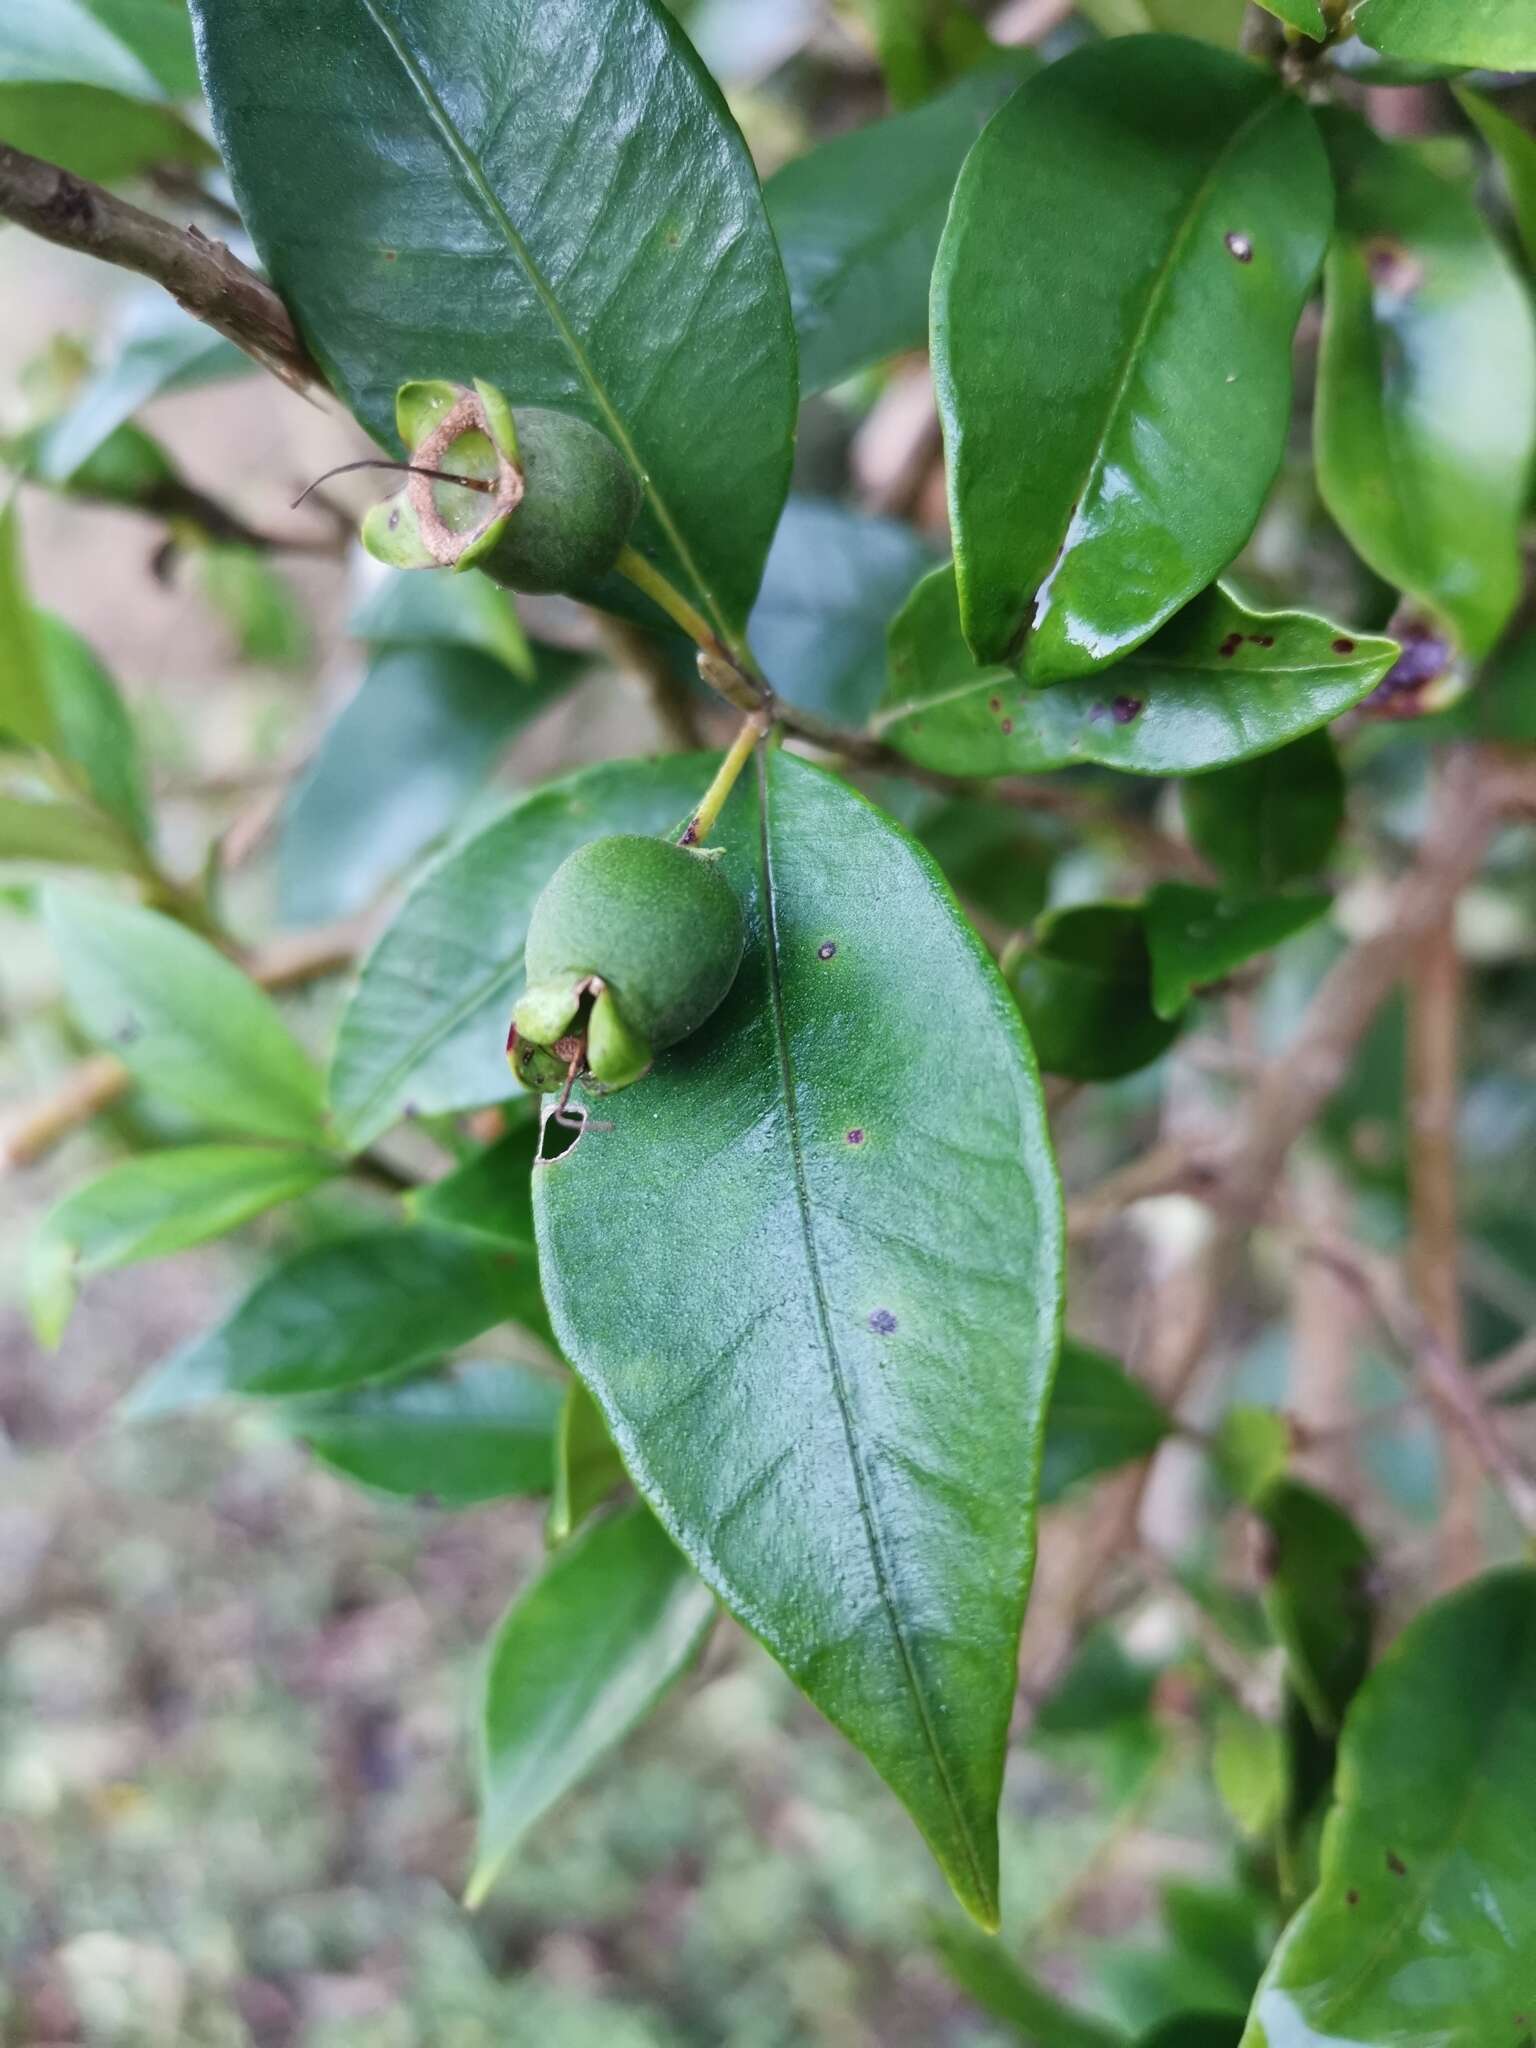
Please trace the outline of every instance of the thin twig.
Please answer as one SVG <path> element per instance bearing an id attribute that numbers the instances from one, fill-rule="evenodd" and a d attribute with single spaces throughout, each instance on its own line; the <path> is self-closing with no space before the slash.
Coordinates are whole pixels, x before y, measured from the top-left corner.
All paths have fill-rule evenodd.
<path id="1" fill-rule="evenodd" d="M 0 143 L 0 218 L 7 218 L 54 243 L 133 271 L 163 286 L 187 312 L 202 320 L 298 390 L 324 383 L 321 374 L 299 336 L 290 313 L 277 293 L 228 250 L 193 226 L 181 229 L 52 163 Z"/>
<path id="2" fill-rule="evenodd" d="M 0 1136 L 0 1174 L 35 1165 L 74 1131 L 127 1095 L 132 1085 L 131 1071 L 113 1055 L 97 1054 L 78 1064 L 46 1098 L 23 1111 Z M 253 980 L 272 993 L 295 988 L 344 970 L 356 957 L 365 933 L 355 922 L 293 936 L 276 942 L 247 962 Z"/>

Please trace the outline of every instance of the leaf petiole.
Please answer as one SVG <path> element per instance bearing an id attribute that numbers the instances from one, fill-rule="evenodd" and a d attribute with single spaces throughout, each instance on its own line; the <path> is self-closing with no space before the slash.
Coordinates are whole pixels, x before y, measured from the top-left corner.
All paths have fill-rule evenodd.
<path id="1" fill-rule="evenodd" d="M 769 726 L 769 720 L 764 712 L 755 712 L 745 719 L 705 795 L 680 838 L 680 845 L 701 846 L 714 827 L 728 797 Z"/>

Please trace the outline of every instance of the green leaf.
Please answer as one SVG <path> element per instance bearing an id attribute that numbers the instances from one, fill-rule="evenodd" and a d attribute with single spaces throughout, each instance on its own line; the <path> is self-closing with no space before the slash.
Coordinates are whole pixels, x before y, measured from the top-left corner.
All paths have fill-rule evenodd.
<path id="1" fill-rule="evenodd" d="M 799 347 L 801 394 L 808 396 L 898 353 L 926 346 L 931 274 L 956 177 L 983 124 L 1036 61 L 1022 49 L 971 73 L 928 105 L 829 139 L 774 173 L 763 192 L 787 272 Z"/>
<path id="2" fill-rule="evenodd" d="M 186 32 L 186 15 L 151 0 L 31 0 L 29 5 L 9 10 L 0 44 L 0 81 L 79 83 L 151 101 L 166 96 L 166 88 L 150 59 L 166 56 L 162 44 L 142 35 L 151 12 L 179 14 L 183 36 Z"/>
<path id="3" fill-rule="evenodd" d="M 49 82 L 0 84 L 0 133 L 10 146 L 43 157 L 80 177 L 109 183 L 158 166 L 184 164 L 201 167 L 218 162 L 210 145 L 169 109 L 92 85 Z"/>
<path id="4" fill-rule="evenodd" d="M 106 356 L 74 395 L 67 409 L 49 424 L 38 451 L 38 471 L 41 479 L 59 486 L 70 480 L 120 426 L 151 399 L 252 372 L 253 361 L 226 339 L 186 313 L 165 295 L 157 293 L 130 300 Z"/>
<path id="5" fill-rule="evenodd" d="M 1407 1627 L 1370 1677 L 1349 1714 L 1342 1739 L 1335 1806 L 1324 1833 L 1321 1884 L 1282 1938 L 1256 1998 L 1242 2048 L 1402 2048 L 1432 2041 L 1436 2048 L 1523 2048 L 1531 2033 L 1531 1956 L 1536 1953 L 1536 1860 L 1530 1824 L 1530 1789 L 1536 1781 L 1536 1572 L 1515 1569 L 1489 1574 L 1429 1608 Z"/>
<path id="6" fill-rule="evenodd" d="M 93 799 L 137 841 L 147 840 L 151 828 L 136 734 L 116 684 L 84 640 L 61 620 L 39 613 L 36 624 L 57 752 L 81 771 Z"/>
<path id="7" fill-rule="evenodd" d="M 510 1010 L 523 981 L 522 951 L 532 904 L 565 855 L 591 839 L 610 832 L 662 833 L 684 817 L 706 787 L 715 763 L 706 756 L 676 756 L 657 761 L 606 764 L 544 786 L 426 870 L 369 956 L 341 1026 L 331 1076 L 331 1100 L 347 1144 L 361 1150 L 409 1110 L 432 1114 L 478 1106 L 517 1093 L 504 1053 Z"/>
<path id="8" fill-rule="evenodd" d="M 1040 1479 L 1040 1504 L 1054 1504 L 1083 1480 L 1149 1455 L 1171 1432 L 1174 1424 L 1161 1406 L 1114 1358 L 1066 1337 L 1062 1345 L 1049 1412 Z"/>
<path id="9" fill-rule="evenodd" d="M 1135 904 L 1097 903 L 1069 906 L 1039 921 L 1029 947 L 1009 966 L 1009 979 L 1042 1069 L 1081 1080 L 1108 1081 L 1135 1071 L 1159 1057 L 1178 1035 L 1179 1022 L 1162 1018 L 1152 1007 L 1152 969 L 1143 907 Z"/>
<path id="10" fill-rule="evenodd" d="M 198 545 L 192 559 L 202 595 L 232 633 L 239 654 L 243 660 L 290 669 L 302 668 L 309 659 L 311 636 L 291 583 L 263 552 L 240 543 Z"/>
<path id="11" fill-rule="evenodd" d="M 1320 0 L 1261 0 L 1267 11 L 1301 34 L 1321 43 L 1329 34 L 1329 24 Z"/>
<path id="12" fill-rule="evenodd" d="M 285 1418 L 296 1433 L 328 1466 L 361 1485 L 428 1504 L 458 1509 L 489 1501 L 542 1494 L 548 1490 L 556 1424 L 563 1402 L 557 1381 L 506 1360 L 465 1361 L 448 1372 L 360 1388 L 345 1396 L 295 1404 Z"/>
<path id="13" fill-rule="evenodd" d="M 1138 2042 L 1137 2048 L 1239 2048 L 1243 2029 L 1242 2019 L 1227 2013 L 1186 2013 L 1173 2016 L 1155 2027 Z"/>
<path id="14" fill-rule="evenodd" d="M 515 679 L 501 662 L 470 648 L 440 645 L 394 649 L 381 654 L 328 730 L 286 809 L 279 849 L 279 888 L 284 922 L 303 925 L 344 917 L 366 908 L 393 877 L 452 825 L 504 746 L 563 691 L 568 677 L 557 669 L 554 680 L 538 689 Z"/>
<path id="15" fill-rule="evenodd" d="M 1213 1464 L 1225 1483 L 1243 1502 L 1258 1503 L 1271 1484 L 1284 1477 L 1294 1448 L 1290 1423 L 1284 1413 L 1255 1403 L 1239 1402 L 1228 1408 L 1219 1422 L 1211 1446 Z"/>
<path id="16" fill-rule="evenodd" d="M 45 920 L 56 945 L 70 1007 L 86 1035 L 116 1052 L 145 1088 L 193 1112 L 212 1128 L 307 1145 L 322 1138 L 323 1098 L 320 1078 L 267 997 L 242 971 L 203 940 L 156 912 L 54 887 L 44 897 Z"/>
<path id="17" fill-rule="evenodd" d="M 1273 1628 L 1286 1653 L 1290 1679 L 1320 1734 L 1335 1733 L 1369 1665 L 1373 1624 L 1373 1553 L 1348 1516 L 1333 1501 L 1300 1482 L 1288 1478 L 1275 1481 L 1254 1504 L 1268 1535 L 1264 1604 Z"/>
<path id="18" fill-rule="evenodd" d="M 961 1923 L 941 1922 L 933 1925 L 933 1941 L 946 1970 L 971 2001 L 983 2011 L 1004 2022 L 1029 2048 L 1129 2048 L 1126 2034 L 1065 2005 L 1018 1964 L 998 1942 Z"/>
<path id="19" fill-rule="evenodd" d="M 1229 766 L 1189 782 L 1180 793 L 1185 822 L 1192 844 L 1235 891 L 1258 893 L 1316 874 L 1327 862 L 1345 818 L 1344 774 L 1330 736 L 1321 729 L 1254 760 Z"/>
<path id="20" fill-rule="evenodd" d="M 1176 882 L 1158 884 L 1145 900 L 1145 926 L 1153 973 L 1152 1004 L 1158 1016 L 1169 1020 L 1180 1017 L 1198 990 L 1220 983 L 1245 963 L 1274 949 L 1327 914 L 1332 899 L 1324 893 L 1230 902 L 1211 890 Z"/>
<path id="21" fill-rule="evenodd" d="M 1265 753 L 1329 722 L 1368 694 L 1398 657 L 1395 642 L 1356 635 L 1310 613 L 1250 613 L 1218 585 L 1200 596 L 1141 648 L 1101 676 L 1044 690 L 1022 688 L 1009 669 L 976 667 L 960 633 L 953 569 L 944 567 L 923 580 L 890 631 L 890 684 L 873 726 L 899 752 L 927 768 L 961 775 L 1035 773 L 1088 762 L 1146 775 L 1193 774 Z"/>
<path id="22" fill-rule="evenodd" d="M 598 1400 L 630 1475 L 705 1577 L 906 1803 L 968 1909 L 996 1924 L 996 1809 L 1014 1682 L 1016 1640 L 1032 1564 L 1035 1479 L 1060 1311 L 1060 1201 L 1033 1063 L 1005 988 L 924 854 L 846 786 L 783 753 L 770 754 L 721 819 L 726 872 L 748 908 L 748 949 L 733 992 L 703 1029 L 664 1055 L 642 1085 L 602 1101 L 604 1122 L 534 1175 L 541 1264 L 559 1344 Z"/>
<path id="23" fill-rule="evenodd" d="M 552 1548 L 565 1543 L 588 1516 L 626 1482 L 627 1474 L 597 1404 L 580 1380 L 573 1380 L 567 1391 L 560 1418 L 555 1448 L 553 1497 L 546 1527 L 547 1539 Z"/>
<path id="24" fill-rule="evenodd" d="M 1285 1755 L 1280 1730 L 1227 1700 L 1218 1705 L 1212 1749 L 1212 1775 L 1217 1791 L 1241 1833 L 1254 1841 L 1265 1836 L 1277 1822 L 1285 1794 Z"/>
<path id="25" fill-rule="evenodd" d="M 1528 297 L 1503 250 L 1468 194 L 1443 180 L 1408 148 L 1381 140 L 1358 117 L 1334 110 L 1324 128 L 1339 187 L 1338 229 L 1326 266 L 1326 304 L 1314 428 L 1318 483 L 1328 510 L 1368 565 L 1446 625 L 1474 657 L 1487 652 L 1510 615 L 1519 589 L 1518 531 L 1536 433 L 1536 327 Z"/>
<path id="26" fill-rule="evenodd" d="M 131 872 L 135 864 L 133 848 L 116 826 L 89 810 L 62 803 L 32 800 L 0 793 L 0 861 L 49 862 L 116 872 Z"/>
<path id="27" fill-rule="evenodd" d="M 1046 905 L 1054 848 L 1024 821 L 1017 807 L 970 796 L 951 799 L 921 816 L 914 828 L 916 836 L 936 860 L 962 901 L 1010 930 L 1030 923 Z"/>
<path id="28" fill-rule="evenodd" d="M 190 20 L 183 0 L 84 0 L 94 17 L 145 65 L 168 98 L 187 99 L 198 96 L 200 89 Z"/>
<path id="29" fill-rule="evenodd" d="M 1034 683 L 1052 683 L 1106 666 L 1137 646 L 1226 567 L 1248 538 L 1279 465 L 1291 410 L 1291 337 L 1325 250 L 1332 205 L 1326 163 L 1309 110 L 1250 62 L 1182 37 L 1145 36 L 1088 45 L 1030 79 L 986 128 L 960 175 L 933 278 L 933 346 L 965 636 L 979 662 L 1016 662 Z"/>
<path id="30" fill-rule="evenodd" d="M 541 1138 L 538 1121 L 532 1117 L 442 1179 L 406 1196 L 407 1207 L 415 1219 L 438 1228 L 462 1231 L 529 1248 L 534 1244 L 531 1174 Z"/>
<path id="31" fill-rule="evenodd" d="M 414 572 L 381 572 L 376 586 L 352 613 L 346 625 L 349 634 L 379 646 L 449 645 L 474 649 L 497 660 L 523 682 L 535 681 L 536 661 L 510 595 L 475 569 L 441 576 Z"/>
<path id="32" fill-rule="evenodd" d="M 308 1192 L 337 1171 L 337 1163 L 317 1154 L 228 1145 L 186 1146 L 123 1161 L 65 1198 L 46 1216 L 35 1241 L 30 1265 L 33 1318 L 40 1341 L 52 1348 L 58 1344 L 73 1305 L 76 1281 L 98 1271 L 163 1256 L 221 1236 L 268 1209 Z"/>
<path id="33" fill-rule="evenodd" d="M 1237 2020 L 1228 2048 L 1236 2048 L 1236 2033 L 1241 2031 L 1241 2018 L 1259 1981 L 1265 1959 L 1259 1948 L 1268 1910 L 1253 1891 L 1232 1886 L 1220 1886 L 1173 1880 L 1162 1888 L 1162 1914 L 1172 1943 L 1179 1956 L 1206 1971 L 1222 1998 L 1210 2001 L 1225 2008 L 1228 1993 L 1236 2002 Z"/>
<path id="34" fill-rule="evenodd" d="M 476 1866 L 465 1897 L 471 1909 L 484 1900 L 504 1862 L 531 1828 L 641 1721 L 698 1654 L 714 1620 L 714 1601 L 649 1512 L 638 1505 L 600 1522 L 556 1555 L 539 1580 L 506 1612 L 490 1648 L 481 1717 L 479 1774 L 480 1822 Z"/>
<path id="35" fill-rule="evenodd" d="M 833 503 L 792 496 L 776 534 L 750 624 L 750 638 L 764 669 L 788 702 L 844 725 L 862 726 L 885 687 L 886 637 L 890 621 L 933 560 L 931 552 L 906 525 L 867 516 Z"/>
<path id="36" fill-rule="evenodd" d="M 179 1411 L 229 1395 L 283 1398 L 335 1392 L 425 1365 L 510 1319 L 536 1328 L 541 1317 L 532 1259 L 427 1229 L 385 1228 L 303 1249 L 267 1272 L 217 1327 L 182 1346 L 136 1387 L 121 1411 L 134 1420 Z"/>
<path id="37" fill-rule="evenodd" d="M 647 0 L 337 0 L 317 14 L 310 0 L 268 0 L 256 9 L 195 0 L 206 86 L 243 215 L 273 278 L 344 397 L 375 437 L 393 448 L 395 387 L 413 377 L 486 378 L 517 402 L 579 412 L 619 446 L 646 487 L 648 510 L 637 533 L 726 633 L 742 627 L 788 485 L 796 399 L 794 345 L 785 280 L 748 151 L 718 91 L 670 15 Z"/>
<path id="38" fill-rule="evenodd" d="M 1366 43 L 1385 54 L 1418 62 L 1472 66 L 1504 71 L 1536 71 L 1536 21 L 1526 0 L 1356 0 L 1352 18 L 1355 31 Z"/>
<path id="39" fill-rule="evenodd" d="M 41 634 L 26 591 L 15 502 L 13 497 L 0 506 L 0 742 L 6 737 L 45 747 L 53 741 L 54 733 Z"/>
<path id="40" fill-rule="evenodd" d="M 963 0 L 856 0 L 874 35 L 878 57 L 895 105 L 911 107 L 982 57 L 990 48 L 984 27 Z"/>
<path id="41" fill-rule="evenodd" d="M 1515 225 L 1528 262 L 1536 268 L 1536 137 L 1482 94 L 1457 86 L 1453 90 L 1459 105 L 1476 126 L 1503 169 L 1508 185 Z"/>

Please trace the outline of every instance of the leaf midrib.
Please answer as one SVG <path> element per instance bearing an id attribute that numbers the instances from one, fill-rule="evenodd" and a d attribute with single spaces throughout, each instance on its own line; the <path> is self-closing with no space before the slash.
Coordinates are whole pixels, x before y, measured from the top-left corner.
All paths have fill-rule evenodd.
<path id="1" fill-rule="evenodd" d="M 729 645 L 733 637 L 724 610 L 641 457 L 623 417 L 561 305 L 560 300 L 494 188 L 479 157 L 460 132 L 409 44 L 382 12 L 377 0 L 358 0 L 361 7 L 385 41 L 449 153 L 484 210 L 491 226 L 502 235 L 527 277 L 603 419 L 634 472 L 666 537 L 709 609 L 717 631 Z"/>
<path id="2" fill-rule="evenodd" d="M 798 1216 L 819 1331 L 830 1374 L 878 1596 L 925 1743 L 957 1827 L 977 1900 L 992 1905 L 993 1899 L 972 1832 L 942 1748 L 917 1669 L 916 1659 L 895 1599 L 884 1534 L 857 1445 L 847 1384 L 833 1332 L 817 1244 L 800 1128 L 793 1061 L 788 1035 L 779 953 L 777 896 L 771 842 L 769 785 L 766 760 L 760 750 L 756 765 L 759 801 L 760 872 L 771 1013 Z"/>

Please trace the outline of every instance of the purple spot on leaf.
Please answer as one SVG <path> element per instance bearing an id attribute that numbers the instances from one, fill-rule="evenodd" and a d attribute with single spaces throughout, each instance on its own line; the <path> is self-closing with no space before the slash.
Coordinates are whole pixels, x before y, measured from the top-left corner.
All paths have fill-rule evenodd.
<path id="1" fill-rule="evenodd" d="M 897 1328 L 897 1319 L 887 1308 L 878 1308 L 869 1317 L 869 1328 L 878 1335 L 887 1335 L 894 1333 Z"/>

